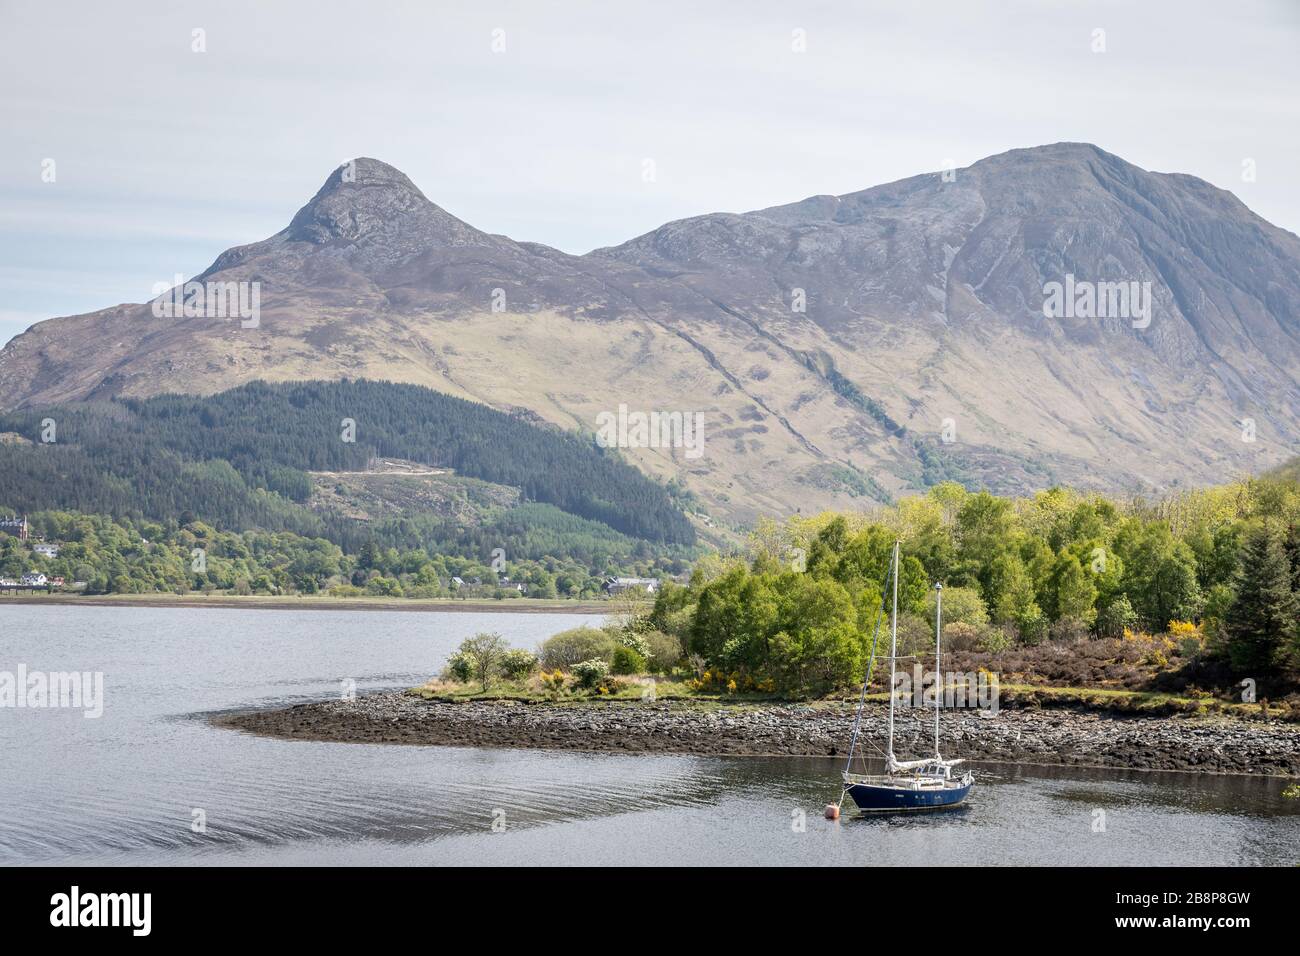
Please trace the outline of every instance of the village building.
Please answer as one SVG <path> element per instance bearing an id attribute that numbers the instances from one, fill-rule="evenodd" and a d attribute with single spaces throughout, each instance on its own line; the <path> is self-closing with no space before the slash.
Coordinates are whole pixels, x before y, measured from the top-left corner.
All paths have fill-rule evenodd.
<path id="1" fill-rule="evenodd" d="M 28 540 L 29 536 L 29 529 L 26 517 L 0 517 L 0 533 L 7 533 L 24 541 Z"/>
<path id="2" fill-rule="evenodd" d="M 604 591 L 612 595 L 633 589 L 640 590 L 648 594 L 656 594 L 660 588 L 660 583 L 659 579 L 628 577 L 609 577 L 603 583 L 602 587 Z"/>

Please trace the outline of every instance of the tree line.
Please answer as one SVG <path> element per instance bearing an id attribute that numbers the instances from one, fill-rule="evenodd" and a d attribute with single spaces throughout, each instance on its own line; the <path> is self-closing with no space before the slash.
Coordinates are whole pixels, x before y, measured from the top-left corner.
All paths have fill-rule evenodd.
<path id="1" fill-rule="evenodd" d="M 1300 482 L 1268 476 L 1153 501 L 1124 501 L 1057 488 L 1021 500 L 970 492 L 954 482 L 937 485 L 924 495 L 861 514 L 834 514 L 759 523 L 744 554 L 708 557 L 697 563 L 689 587 L 666 587 L 656 601 L 654 626 L 679 637 L 688 651 L 714 670 L 771 678 L 787 693 L 843 686 L 861 680 L 894 542 L 901 541 L 900 597 L 901 629 L 912 645 L 923 649 L 933 635 L 934 583 L 943 582 L 945 634 L 992 653 L 1012 646 L 1123 638 L 1138 631 L 1196 638 L 1195 655 L 1221 660 L 1236 674 L 1293 689 L 1300 664 Z"/>
<path id="2" fill-rule="evenodd" d="M 663 576 L 685 569 L 679 558 L 647 557 L 594 570 L 572 557 L 547 554 L 532 556 L 510 552 L 496 568 L 487 556 L 450 554 L 417 547 L 401 549 L 369 539 L 353 554 L 326 538 L 260 530 L 226 531 L 196 519 L 184 523 L 125 519 L 54 510 L 29 514 L 30 541 L 0 531 L 0 578 L 16 579 L 32 570 L 63 578 L 68 585 L 81 581 L 88 593 L 148 594 L 152 593 L 315 594 L 425 598 L 464 596 L 508 598 L 522 596 L 513 583 L 526 584 L 527 597 L 590 598 L 599 596 L 605 575 Z M 60 543 L 57 557 L 42 556 L 33 549 L 37 539 Z M 457 576 L 467 583 L 462 590 L 452 582 Z"/>
<path id="3" fill-rule="evenodd" d="M 0 415 L 0 432 L 16 433 L 27 441 L 0 443 L 0 497 L 18 510 L 62 509 L 140 520 L 179 520 L 192 515 L 227 529 L 261 528 L 332 540 L 352 552 L 374 535 L 393 535 L 393 543 L 411 544 L 412 524 L 391 523 L 379 528 L 307 507 L 314 487 L 308 471 L 362 471 L 375 456 L 411 460 L 521 490 L 525 501 L 549 505 L 569 515 L 602 525 L 628 537 L 667 546 L 688 546 L 695 541 L 695 531 L 670 492 L 609 451 L 575 435 L 540 427 L 484 406 L 412 385 L 367 381 L 275 385 L 257 382 L 209 397 L 169 395 L 23 410 Z M 46 420 L 54 422 L 54 442 L 44 441 Z"/>

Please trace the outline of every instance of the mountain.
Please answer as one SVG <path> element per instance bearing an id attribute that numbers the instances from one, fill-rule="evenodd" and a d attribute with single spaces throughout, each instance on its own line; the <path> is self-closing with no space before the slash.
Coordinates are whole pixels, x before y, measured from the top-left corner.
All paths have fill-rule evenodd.
<path id="1" fill-rule="evenodd" d="M 338 169 L 281 233 L 223 253 L 198 280 L 259 282 L 262 313 L 255 329 L 221 318 L 156 318 L 147 303 L 41 322 L 0 350 L 0 408 L 171 392 L 214 393 L 254 380 L 369 378 L 416 383 L 571 430 L 596 431 L 602 412 L 676 410 L 703 414 L 704 454 L 691 458 L 680 448 L 628 448 L 623 453 L 651 475 L 678 478 L 724 520 L 882 500 L 949 478 L 1009 494 L 1062 482 L 1101 489 L 1153 492 L 1262 470 L 1287 458 L 1300 442 L 1300 239 L 1253 214 L 1234 196 L 1191 176 L 1147 172 L 1091 145 L 1058 144 L 1008 152 L 955 171 L 927 174 L 839 197 L 823 196 L 743 214 L 711 214 L 672 222 L 622 245 L 579 256 L 478 231 L 428 200 L 404 174 L 374 159 L 359 159 Z M 1128 314 L 1096 318 L 1043 315 L 1050 283 L 1149 283 L 1150 321 Z"/>

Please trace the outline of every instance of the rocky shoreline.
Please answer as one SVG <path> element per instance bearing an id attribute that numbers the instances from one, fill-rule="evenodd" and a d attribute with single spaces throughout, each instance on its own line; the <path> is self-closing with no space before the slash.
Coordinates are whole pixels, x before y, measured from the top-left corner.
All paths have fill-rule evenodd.
<path id="1" fill-rule="evenodd" d="M 611 753 L 685 754 L 711 756 L 844 756 L 854 708 L 850 703 L 713 706 L 690 701 L 547 703 L 430 700 L 404 692 L 386 692 L 345 700 L 333 700 L 267 710 L 219 714 L 211 719 L 218 726 L 286 740 L 447 746 L 555 749 Z M 941 716 L 945 755 L 980 761 L 1222 773 L 1300 776 L 1300 728 L 1294 724 L 1215 718 L 1133 716 L 1062 709 L 1024 708 L 983 715 L 973 711 L 950 711 Z M 925 754 L 933 732 L 932 714 L 908 710 L 897 718 L 898 750 Z M 882 704 L 869 704 L 863 720 L 863 737 L 874 744 L 884 738 L 887 710 Z"/>

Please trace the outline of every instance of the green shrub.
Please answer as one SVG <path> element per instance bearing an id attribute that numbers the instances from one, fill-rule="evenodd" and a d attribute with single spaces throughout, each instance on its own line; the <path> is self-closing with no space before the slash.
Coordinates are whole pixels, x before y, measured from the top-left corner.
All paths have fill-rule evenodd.
<path id="1" fill-rule="evenodd" d="M 1131 604 L 1126 594 L 1121 594 L 1114 600 L 1100 611 L 1096 619 L 1095 627 L 1099 636 L 1109 638 L 1117 638 L 1122 637 L 1125 629 L 1135 627 L 1138 622 L 1138 617 Z"/>
<path id="2" fill-rule="evenodd" d="M 682 660 L 683 652 L 681 641 L 675 636 L 658 631 L 649 631 L 644 637 L 648 650 L 647 656 L 650 667 L 657 672 L 668 673 Z"/>
<path id="3" fill-rule="evenodd" d="M 1043 642 L 1048 636 L 1049 623 L 1036 604 L 1032 604 L 1027 610 L 1017 616 L 1014 621 L 1019 633 L 1020 642 L 1028 646 L 1035 646 Z"/>
<path id="4" fill-rule="evenodd" d="M 696 609 L 695 603 L 684 607 L 665 612 L 662 618 L 662 625 L 660 629 L 665 633 L 675 637 L 682 643 L 688 637 Z"/>
<path id="5" fill-rule="evenodd" d="M 618 675 L 626 675 L 642 673 L 646 668 L 646 659 L 632 647 L 622 645 L 615 648 L 612 657 L 611 673 Z"/>
<path id="6" fill-rule="evenodd" d="M 984 633 L 989 629 L 961 621 L 943 624 L 943 648 L 948 651 L 968 651 L 978 649 Z"/>
<path id="7" fill-rule="evenodd" d="M 1219 583 L 1208 590 L 1204 604 L 1202 621 L 1204 633 L 1211 648 L 1215 650 L 1223 649 L 1226 636 L 1223 632 L 1223 623 L 1228 608 L 1232 605 L 1235 595 L 1231 585 Z"/>
<path id="8" fill-rule="evenodd" d="M 1006 629 L 999 627 L 993 627 L 986 632 L 980 640 L 979 645 L 982 650 L 989 653 L 997 654 L 1007 650 L 1013 645 L 1014 641 Z"/>
<path id="9" fill-rule="evenodd" d="M 558 633 L 545 641 L 541 649 L 541 661 L 548 668 L 573 668 L 580 662 L 599 659 L 607 663 L 611 660 L 616 645 L 612 637 L 603 630 L 587 626 L 582 626 Z"/>
<path id="10" fill-rule="evenodd" d="M 586 688 L 593 688 L 602 681 L 609 672 L 609 664 L 603 659 L 596 658 L 579 662 L 572 667 L 572 671 L 580 686 Z"/>
<path id="11" fill-rule="evenodd" d="M 414 599 L 429 599 L 441 597 L 441 590 L 436 584 L 430 585 L 423 585 L 417 584 L 409 586 L 404 589 L 404 597 Z"/>
<path id="12" fill-rule="evenodd" d="M 464 640 L 453 657 L 462 659 L 467 663 L 469 676 L 481 683 L 483 692 L 487 691 L 493 679 L 501 673 L 503 660 L 509 649 L 503 637 L 495 633 L 482 632 Z"/>
<path id="13" fill-rule="evenodd" d="M 458 651 L 449 658 L 445 671 L 445 675 L 461 683 L 467 683 L 472 679 L 474 662 L 469 655 Z"/>
<path id="14" fill-rule="evenodd" d="M 537 665 L 538 661 L 537 656 L 527 650 L 513 649 L 506 652 L 501 658 L 500 667 L 503 674 L 511 680 L 519 680 L 530 674 Z"/>
<path id="15" fill-rule="evenodd" d="M 981 628 L 989 623 L 988 610 L 977 589 L 954 586 L 944 589 L 942 597 L 942 620 L 945 625 L 961 623 Z M 936 603 L 936 592 L 932 589 L 927 592 L 927 615 L 932 622 Z"/>
<path id="16" fill-rule="evenodd" d="M 365 594 L 375 596 L 390 596 L 399 597 L 403 596 L 403 589 L 396 579 L 379 576 L 366 583 Z"/>
<path id="17" fill-rule="evenodd" d="M 648 642 L 644 633 L 627 629 L 623 629 L 614 634 L 615 641 L 618 645 L 630 649 L 643 659 L 647 658 L 650 652 Z"/>

